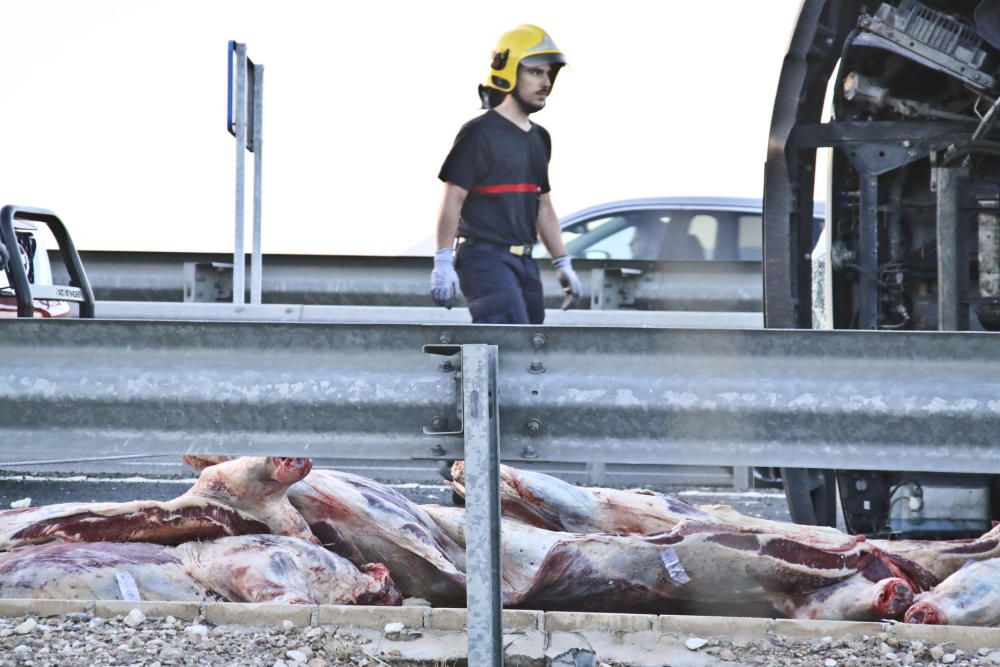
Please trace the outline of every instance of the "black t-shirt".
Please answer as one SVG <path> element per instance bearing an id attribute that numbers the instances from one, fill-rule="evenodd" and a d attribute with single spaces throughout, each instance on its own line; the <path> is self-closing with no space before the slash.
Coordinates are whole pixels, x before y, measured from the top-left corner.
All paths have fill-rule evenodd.
<path id="1" fill-rule="evenodd" d="M 548 165 L 551 154 L 551 138 L 544 128 L 535 124 L 526 132 L 494 110 L 490 110 L 462 126 L 439 174 L 439 179 L 459 186 L 468 191 L 461 213 L 457 235 L 505 244 L 531 244 L 537 241 L 536 226 L 540 195 L 549 192 Z"/>

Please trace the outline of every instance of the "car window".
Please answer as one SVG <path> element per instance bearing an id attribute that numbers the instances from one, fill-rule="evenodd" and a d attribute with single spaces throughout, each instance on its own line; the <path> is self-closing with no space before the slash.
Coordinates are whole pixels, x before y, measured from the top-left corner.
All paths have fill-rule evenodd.
<path id="1" fill-rule="evenodd" d="M 561 233 L 562 239 L 568 251 L 571 256 L 585 256 L 574 251 L 576 247 L 585 247 L 616 231 L 610 227 L 605 226 L 621 220 L 620 216 L 611 216 L 578 222 L 562 228 Z M 541 242 L 537 242 L 534 247 L 532 255 L 536 258 L 548 258 L 549 254 Z M 587 237 L 582 241 L 577 241 L 581 237 Z"/>
<path id="2" fill-rule="evenodd" d="M 563 239 L 571 256 L 598 259 L 626 260 L 633 259 L 657 259 L 670 218 L 661 211 L 637 211 L 583 221 L 563 228 Z M 546 256 L 543 249 L 535 256 Z"/>
<path id="3" fill-rule="evenodd" d="M 636 233 L 635 226 L 627 225 L 608 235 L 604 236 L 595 242 L 580 246 L 576 253 L 577 255 L 592 259 L 632 259 L 631 246 Z"/>
<path id="4" fill-rule="evenodd" d="M 686 251 L 692 256 L 683 259 L 714 259 L 717 239 L 719 230 L 719 221 L 716 216 L 705 213 L 700 213 L 692 216 L 688 228 L 688 238 L 683 241 L 690 245 Z M 695 242 L 689 237 L 694 237 L 701 247 L 700 258 Z"/>
<path id="5" fill-rule="evenodd" d="M 577 222 L 562 229 L 563 239 L 571 256 L 598 259 L 625 260 L 643 260 L 728 261 L 743 260 L 760 261 L 762 257 L 762 217 L 759 213 L 711 210 L 658 209 L 654 210 L 624 211 L 617 214 Z M 544 248 L 539 243 L 535 251 L 535 257 L 547 257 Z"/>
<path id="6" fill-rule="evenodd" d="M 738 251 L 740 260 L 762 260 L 762 217 L 758 215 L 741 215 L 738 219 Z"/>

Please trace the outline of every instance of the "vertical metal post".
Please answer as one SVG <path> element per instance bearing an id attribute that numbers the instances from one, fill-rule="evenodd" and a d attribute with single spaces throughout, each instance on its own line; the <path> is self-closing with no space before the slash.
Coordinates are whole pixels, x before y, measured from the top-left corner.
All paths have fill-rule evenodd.
<path id="1" fill-rule="evenodd" d="M 857 261 L 862 270 L 858 281 L 859 297 L 859 314 L 858 329 L 877 329 L 879 305 L 878 297 L 879 287 L 876 279 L 878 268 L 878 176 L 863 171 L 860 175 L 860 221 L 859 244 Z"/>
<path id="2" fill-rule="evenodd" d="M 251 304 L 260 304 L 262 288 L 261 221 L 262 152 L 262 133 L 263 89 L 264 66 L 255 64 L 253 82 L 253 132 L 252 143 L 254 155 L 253 200 L 253 220 L 251 266 L 251 289 L 250 300 Z"/>
<path id="3" fill-rule="evenodd" d="M 246 84 L 247 70 L 246 45 L 238 42 L 235 47 L 237 64 L 236 79 L 235 119 L 236 151 L 235 230 L 233 268 L 233 303 L 241 305 L 245 300 L 244 203 L 245 153 L 247 142 L 247 88 Z"/>
<path id="4" fill-rule="evenodd" d="M 968 309 L 965 297 L 968 280 L 968 268 L 963 245 L 964 231 L 961 226 L 961 203 L 964 179 L 966 174 L 965 168 L 936 168 L 937 202 L 938 291 L 939 330 L 954 331 L 967 330 L 969 326 Z"/>
<path id="5" fill-rule="evenodd" d="M 466 492 L 466 543 L 468 664 L 486 667 L 500 667 L 502 663 L 502 604 L 500 586 L 500 513 L 499 488 L 499 427 L 496 388 L 497 366 L 497 345 L 462 345 L 462 386 L 464 398 L 463 419 Z"/>

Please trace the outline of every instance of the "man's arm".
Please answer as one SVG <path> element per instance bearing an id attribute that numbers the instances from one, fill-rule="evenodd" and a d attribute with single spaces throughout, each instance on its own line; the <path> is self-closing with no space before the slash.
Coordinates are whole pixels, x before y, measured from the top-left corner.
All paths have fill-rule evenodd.
<path id="1" fill-rule="evenodd" d="M 452 183 L 445 183 L 445 190 L 440 210 L 436 233 L 437 249 L 449 248 L 453 246 L 457 233 L 461 210 L 468 193 L 465 189 Z"/>
<path id="2" fill-rule="evenodd" d="M 436 303 L 449 309 L 453 306 L 456 299 L 460 294 L 459 280 L 454 267 L 453 246 L 457 232 L 462 206 L 467 195 L 467 190 L 447 181 L 438 220 L 436 233 L 437 247 L 434 258 L 434 266 L 431 276 L 431 295 Z"/>
<path id="3" fill-rule="evenodd" d="M 552 258 L 568 255 L 562 239 L 560 225 L 549 193 L 540 195 L 538 215 L 536 225 L 539 237 Z"/>
<path id="4" fill-rule="evenodd" d="M 560 308 L 564 310 L 576 304 L 582 293 L 582 287 L 580 281 L 572 267 L 571 259 L 562 240 L 560 225 L 548 192 L 540 196 L 538 216 L 536 226 L 540 238 L 552 258 L 553 265 L 556 270 L 557 277 L 566 295 Z"/>

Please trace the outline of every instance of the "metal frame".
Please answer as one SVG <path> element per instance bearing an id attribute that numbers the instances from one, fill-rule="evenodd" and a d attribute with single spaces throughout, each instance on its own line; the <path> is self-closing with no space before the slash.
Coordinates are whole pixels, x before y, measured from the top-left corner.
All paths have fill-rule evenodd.
<path id="1" fill-rule="evenodd" d="M 80 257 L 65 225 L 53 212 L 45 209 L 11 205 L 6 205 L 0 211 L 0 241 L 11 250 L 12 260 L 8 267 L 17 302 L 18 317 L 29 318 L 34 316 L 33 298 L 47 298 L 79 302 L 79 317 L 94 318 L 95 299 Z M 34 292 L 17 253 L 18 244 L 13 224 L 14 219 L 45 223 L 49 227 L 58 245 L 59 256 L 68 275 L 69 285 L 37 286 Z"/>
<path id="2" fill-rule="evenodd" d="M 765 172 L 764 213 L 764 263 L 765 321 L 768 328 L 809 328 L 811 324 L 811 251 L 815 240 L 813 226 L 813 201 L 815 145 L 794 143 L 795 133 L 800 126 L 819 124 L 828 80 L 840 54 L 840 49 L 852 27 L 861 0 L 804 0 L 781 71 L 772 117 Z"/>

